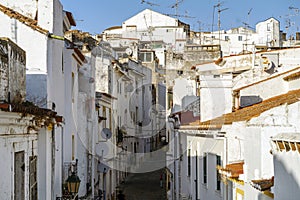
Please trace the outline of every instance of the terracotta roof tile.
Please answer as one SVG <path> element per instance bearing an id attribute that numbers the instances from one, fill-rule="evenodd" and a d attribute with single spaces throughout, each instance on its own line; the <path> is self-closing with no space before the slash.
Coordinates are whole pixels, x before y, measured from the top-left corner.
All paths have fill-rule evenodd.
<path id="1" fill-rule="evenodd" d="M 64 11 L 66 12 L 66 15 L 69 21 L 72 26 L 76 26 L 76 22 L 74 18 L 72 13 L 68 11 Z"/>
<path id="2" fill-rule="evenodd" d="M 244 162 L 239 162 L 235 163 L 227 164 L 225 168 L 219 167 L 221 166 L 217 167 L 220 173 L 227 176 L 229 178 L 238 178 L 239 176 L 240 175 L 244 173 L 243 170 L 243 168 Z"/>
<path id="3" fill-rule="evenodd" d="M 41 33 L 47 35 L 49 31 L 45 29 L 44 29 L 37 25 L 37 20 L 32 19 L 23 15 L 18 12 L 17 12 L 10 8 L 4 6 L 0 4 L 0 12 L 2 12 L 11 18 L 15 18 L 16 19 L 22 23 Z"/>
<path id="4" fill-rule="evenodd" d="M 300 101 L 300 89 L 298 90 L 294 90 L 284 94 L 277 96 L 271 98 L 263 101 L 257 104 L 256 104 L 236 110 L 235 112 L 225 114 L 221 116 L 214 119 L 203 122 L 198 121 L 193 123 L 189 124 L 189 126 L 182 126 L 181 129 L 199 129 L 203 130 L 214 129 L 221 129 L 223 124 L 231 124 L 234 122 L 243 121 L 247 121 L 254 117 L 258 116 L 262 113 L 266 111 L 284 104 L 291 104 Z"/>
<path id="5" fill-rule="evenodd" d="M 251 181 L 251 185 L 255 188 L 261 191 L 269 190 L 274 184 L 274 177 L 273 177 L 269 179 L 253 180 Z"/>
<path id="6" fill-rule="evenodd" d="M 283 78 L 285 81 L 295 80 L 296 79 L 300 78 L 300 71 L 293 73 Z"/>

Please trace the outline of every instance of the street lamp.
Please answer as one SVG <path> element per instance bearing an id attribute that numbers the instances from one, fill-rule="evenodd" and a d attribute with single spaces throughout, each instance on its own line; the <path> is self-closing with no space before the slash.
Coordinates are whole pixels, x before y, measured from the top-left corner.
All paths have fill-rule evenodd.
<path id="1" fill-rule="evenodd" d="M 78 193 L 78 191 L 80 184 L 81 180 L 79 178 L 75 173 L 76 172 L 72 172 L 71 176 L 68 177 L 66 181 L 68 189 L 68 192 L 72 194 L 73 194 L 73 195 Z"/>

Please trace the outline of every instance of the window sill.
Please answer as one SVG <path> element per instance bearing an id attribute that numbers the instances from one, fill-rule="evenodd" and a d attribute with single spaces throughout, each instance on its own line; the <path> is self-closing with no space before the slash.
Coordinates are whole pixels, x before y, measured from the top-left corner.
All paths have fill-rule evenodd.
<path id="1" fill-rule="evenodd" d="M 221 191 L 222 190 L 215 190 L 215 193 L 219 196 L 221 197 L 222 196 Z"/>

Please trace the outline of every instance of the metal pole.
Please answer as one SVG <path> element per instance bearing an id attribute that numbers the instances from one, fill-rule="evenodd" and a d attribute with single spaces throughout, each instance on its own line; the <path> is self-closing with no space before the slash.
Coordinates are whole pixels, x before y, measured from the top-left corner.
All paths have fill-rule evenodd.
<path id="1" fill-rule="evenodd" d="M 198 157 L 197 152 L 196 150 L 196 154 L 195 159 L 196 157 L 195 166 L 196 164 L 195 170 L 196 174 L 194 175 L 196 176 L 195 183 L 195 191 L 196 197 L 195 195 L 196 200 L 198 200 Z"/>

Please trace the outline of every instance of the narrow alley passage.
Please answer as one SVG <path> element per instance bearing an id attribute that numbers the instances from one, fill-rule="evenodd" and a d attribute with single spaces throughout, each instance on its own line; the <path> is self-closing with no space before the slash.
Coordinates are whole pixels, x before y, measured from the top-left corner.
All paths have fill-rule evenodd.
<path id="1" fill-rule="evenodd" d="M 164 169 L 160 169 L 152 172 L 144 173 L 133 173 L 129 175 L 126 179 L 125 183 L 121 184 L 120 190 L 122 190 L 125 195 L 125 199 L 128 200 L 165 200 L 166 198 L 166 184 L 164 174 L 165 170 Z M 160 177 L 162 173 L 163 175 L 163 179 L 162 187 L 160 187 Z"/>

